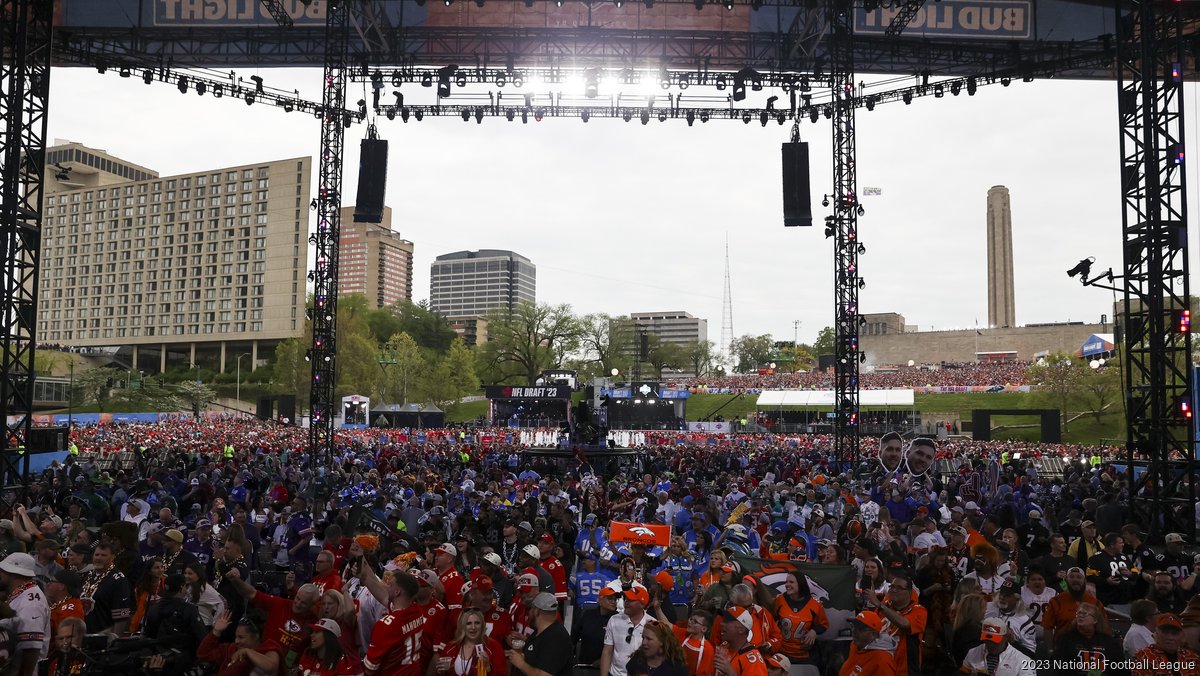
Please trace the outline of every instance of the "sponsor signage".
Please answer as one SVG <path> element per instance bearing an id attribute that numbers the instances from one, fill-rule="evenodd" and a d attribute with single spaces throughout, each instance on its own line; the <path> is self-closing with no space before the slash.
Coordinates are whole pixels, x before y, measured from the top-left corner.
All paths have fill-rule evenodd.
<path id="1" fill-rule="evenodd" d="M 943 0 L 939 2 L 927 2 L 917 12 L 903 32 L 904 37 L 922 37 L 1014 39 L 1030 39 L 1033 35 L 1032 27 L 1034 14 L 1032 0 Z M 884 34 L 893 19 L 899 12 L 899 4 L 895 2 L 892 8 L 867 11 L 863 8 L 855 13 L 855 32 L 863 34 Z"/>
<path id="2" fill-rule="evenodd" d="M 262 0 L 153 0 L 153 23 L 157 26 L 202 26 L 277 25 Z M 279 0 L 280 5 L 296 24 L 324 25 L 326 18 L 326 0 L 314 0 L 307 3 L 300 0 Z"/>

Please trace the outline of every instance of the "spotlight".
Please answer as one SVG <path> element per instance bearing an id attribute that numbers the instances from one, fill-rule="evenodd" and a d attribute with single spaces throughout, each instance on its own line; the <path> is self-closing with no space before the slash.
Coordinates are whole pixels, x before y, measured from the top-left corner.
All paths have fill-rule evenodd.
<path id="1" fill-rule="evenodd" d="M 747 111 L 742 114 L 742 120 L 745 124 L 749 124 L 752 118 L 751 112 Z"/>
<path id="2" fill-rule="evenodd" d="M 613 0 L 615 7 L 620 8 L 623 6 L 623 0 Z"/>
<path id="3" fill-rule="evenodd" d="M 864 255 L 866 252 L 866 248 L 863 244 L 859 243 L 857 250 L 858 255 Z"/>
<path id="4" fill-rule="evenodd" d="M 625 110 L 622 114 L 622 119 L 626 122 L 630 122 L 631 120 L 631 114 L 629 110 Z"/>
<path id="5" fill-rule="evenodd" d="M 951 83 L 950 88 L 951 93 L 953 96 L 957 96 L 961 93 L 962 84 L 960 81 L 955 81 Z"/>
<path id="6" fill-rule="evenodd" d="M 286 113 L 291 113 L 294 109 L 294 104 L 289 101 L 285 101 L 282 105 L 283 108 Z M 389 111 L 389 119 L 394 119 L 395 115 L 394 109 Z"/>
<path id="7" fill-rule="evenodd" d="M 664 111 L 660 111 L 658 115 L 658 119 L 661 123 L 666 121 L 668 116 L 666 112 Z"/>
<path id="8" fill-rule="evenodd" d="M 475 4 L 480 8 L 484 8 L 485 0 L 475 0 Z"/>
<path id="9" fill-rule="evenodd" d="M 508 122 L 512 122 L 515 117 L 515 113 L 513 109 L 510 108 L 505 111 L 505 116 Z"/>
<path id="10" fill-rule="evenodd" d="M 521 120 L 523 124 L 527 124 L 528 120 L 528 111 L 526 110 L 522 110 L 521 113 Z"/>
<path id="11" fill-rule="evenodd" d="M 422 121 L 424 115 L 422 110 L 418 108 L 414 113 L 415 120 L 418 122 Z"/>
<path id="12" fill-rule="evenodd" d="M 865 106 L 868 111 L 874 111 L 876 104 L 876 96 L 871 96 L 866 99 Z"/>
<path id="13" fill-rule="evenodd" d="M 453 0 L 444 0 L 444 4 L 446 7 L 450 7 L 453 3 Z"/>
<path id="14" fill-rule="evenodd" d="M 640 115 L 640 119 L 642 124 L 644 125 L 648 124 L 649 120 L 649 110 L 643 110 Z"/>
<path id="15" fill-rule="evenodd" d="M 939 84 L 934 87 L 934 94 L 935 98 L 940 98 L 944 97 L 944 87 Z"/>
<path id="16" fill-rule="evenodd" d="M 1080 260 L 1074 267 L 1067 271 L 1068 276 L 1071 277 L 1079 276 L 1082 282 L 1086 282 L 1090 274 L 1091 267 L 1095 260 L 1094 256 Z"/>
<path id="17" fill-rule="evenodd" d="M 581 111 L 581 120 L 585 123 L 589 122 L 590 116 L 589 111 L 585 109 Z"/>
<path id="18" fill-rule="evenodd" d="M 464 122 L 468 122 L 470 118 L 470 111 L 466 109 L 465 109 L 461 111 L 461 115 L 462 119 Z"/>
<path id="19" fill-rule="evenodd" d="M 809 112 L 809 116 L 812 123 L 817 123 L 819 116 L 819 111 L 815 108 L 811 108 Z"/>
<path id="20" fill-rule="evenodd" d="M 688 110 L 685 115 L 685 118 L 689 127 L 694 125 L 695 118 L 695 112 L 691 110 Z"/>
<path id="21" fill-rule="evenodd" d="M 245 97 L 245 101 L 248 106 L 253 104 L 255 100 L 254 93 L 247 93 Z"/>
<path id="22" fill-rule="evenodd" d="M 594 98 L 598 95 L 599 75 L 599 68 L 589 68 L 585 70 L 585 82 L 584 93 L 587 98 Z"/>
<path id="23" fill-rule="evenodd" d="M 706 0 L 694 0 L 694 5 L 697 11 L 702 11 L 706 3 Z"/>
<path id="24" fill-rule="evenodd" d="M 823 195 L 822 206 L 827 208 L 830 204 L 830 202 L 827 195 L 825 195 L 824 197 Z"/>
<path id="25" fill-rule="evenodd" d="M 532 8 L 534 4 L 534 0 L 524 0 L 524 3 L 527 8 Z"/>
<path id="26" fill-rule="evenodd" d="M 731 11 L 734 9 L 734 4 L 733 0 L 725 0 L 723 4 L 726 10 Z"/>
<path id="27" fill-rule="evenodd" d="M 1011 78 L 1007 77 L 1003 77 L 1000 81 L 1002 85 L 1002 86 L 1007 87 L 1011 84 Z"/>
<path id="28" fill-rule="evenodd" d="M 180 76 L 177 83 L 177 86 L 180 93 L 186 94 L 188 90 L 188 80 L 187 76 Z"/>
<path id="29" fill-rule="evenodd" d="M 539 122 L 543 120 L 545 109 L 540 107 L 535 110 L 534 117 L 535 121 Z"/>
<path id="30" fill-rule="evenodd" d="M 766 111 L 760 112 L 760 120 L 761 126 L 765 127 L 769 120 L 769 115 Z"/>
<path id="31" fill-rule="evenodd" d="M 702 123 L 706 123 L 709 121 L 710 115 L 708 111 L 701 111 L 699 118 Z"/>
<path id="32" fill-rule="evenodd" d="M 865 280 L 864 280 L 860 278 L 857 285 L 859 289 L 863 289 L 865 286 Z"/>
<path id="33" fill-rule="evenodd" d="M 751 0 L 751 6 L 752 10 L 756 11 L 760 9 L 763 5 L 763 0 Z"/>
<path id="34" fill-rule="evenodd" d="M 130 77 L 132 73 L 129 67 L 124 66 L 119 69 L 119 73 L 120 77 L 125 78 Z"/>
<path id="35" fill-rule="evenodd" d="M 223 97 L 223 89 L 222 85 L 218 84 L 214 84 L 213 89 L 213 95 L 215 98 L 219 98 Z"/>
<path id="36" fill-rule="evenodd" d="M 824 233 L 826 238 L 832 238 L 836 232 L 836 228 L 833 217 L 827 217 L 825 222 L 826 224 Z"/>
<path id="37" fill-rule="evenodd" d="M 968 78 L 966 87 L 968 95 L 973 96 L 975 95 L 977 88 L 977 82 L 975 77 Z"/>
<path id="38" fill-rule="evenodd" d="M 148 85 L 152 83 L 153 79 L 153 72 L 150 70 L 145 70 L 142 75 L 144 83 Z"/>
<path id="39" fill-rule="evenodd" d="M 409 109 L 406 107 L 400 109 L 400 115 L 403 122 L 407 123 L 409 119 L 410 113 Z"/>
<path id="40" fill-rule="evenodd" d="M 206 93 L 207 89 L 206 83 L 202 82 L 197 82 L 196 86 L 196 90 L 198 95 L 202 96 Z"/>
<path id="41" fill-rule="evenodd" d="M 910 105 L 913 99 L 913 95 L 911 91 L 905 91 L 902 96 L 902 100 L 906 105 Z"/>
<path id="42" fill-rule="evenodd" d="M 865 208 L 860 204 L 857 209 L 857 215 L 861 217 L 865 215 Z"/>
<path id="43" fill-rule="evenodd" d="M 653 8 L 654 4 L 654 0 L 644 0 L 644 4 L 647 9 L 649 9 Z"/>
<path id="44" fill-rule="evenodd" d="M 826 105 L 823 109 L 823 114 L 826 119 L 831 119 L 832 115 L 833 109 L 831 105 Z"/>
<path id="45" fill-rule="evenodd" d="M 388 109 L 386 113 L 386 116 L 388 120 L 394 120 L 396 116 L 396 114 L 395 109 Z"/>
<path id="46" fill-rule="evenodd" d="M 484 111 L 483 107 L 477 107 L 475 111 L 475 117 L 477 124 L 481 124 L 484 115 Z"/>

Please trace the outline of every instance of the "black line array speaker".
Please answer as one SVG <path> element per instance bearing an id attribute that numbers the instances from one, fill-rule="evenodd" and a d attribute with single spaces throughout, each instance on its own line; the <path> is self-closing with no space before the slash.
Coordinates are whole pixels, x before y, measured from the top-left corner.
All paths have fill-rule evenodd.
<path id="1" fill-rule="evenodd" d="M 785 227 L 812 226 L 811 191 L 810 185 L 808 144 L 803 142 L 782 143 L 782 176 L 784 223 Z"/>
<path id="2" fill-rule="evenodd" d="M 295 395 L 281 395 L 277 396 L 279 421 L 291 424 L 297 424 L 296 415 L 296 399 Z"/>
<path id="3" fill-rule="evenodd" d="M 273 397 L 266 396 L 264 397 L 259 397 L 257 401 L 256 413 L 256 417 L 261 420 L 269 420 L 273 418 L 274 401 Z"/>
<path id="4" fill-rule="evenodd" d="M 382 221 L 386 189 L 388 146 L 387 140 L 374 138 L 365 138 L 361 143 L 358 188 L 354 216 L 356 222 L 378 223 Z"/>

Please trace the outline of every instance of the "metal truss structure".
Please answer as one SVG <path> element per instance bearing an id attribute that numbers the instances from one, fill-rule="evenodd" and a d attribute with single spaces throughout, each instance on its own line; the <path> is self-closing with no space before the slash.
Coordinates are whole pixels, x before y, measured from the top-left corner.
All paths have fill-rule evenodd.
<path id="1" fill-rule="evenodd" d="M 0 453 L 0 508 L 7 516 L 16 501 L 23 497 L 28 470 L 28 457 L 24 450 L 32 423 L 37 312 L 38 268 L 43 210 L 45 156 L 52 39 L 53 0 L 0 0 L 0 143 L 1 181 L 0 190 L 0 329 L 0 415 L 5 430 Z"/>
<path id="2" fill-rule="evenodd" d="M 834 213 L 826 219 L 833 231 L 834 249 L 834 322 L 835 344 L 834 377 L 834 454 L 839 463 L 857 464 L 859 437 L 859 368 L 860 364 L 859 331 L 861 316 L 859 309 L 859 290 L 864 285 L 857 266 L 861 245 L 858 236 L 858 217 L 863 212 L 857 190 L 855 125 L 857 89 L 855 77 L 853 18 L 850 1 L 828 0 L 831 60 L 831 84 L 833 131 L 833 189 L 830 198 Z"/>
<path id="3" fill-rule="evenodd" d="M 289 28 L 294 25 L 294 21 L 282 5 L 279 0 L 261 0 L 262 5 L 266 8 L 272 17 L 280 27 Z"/>
<path id="4" fill-rule="evenodd" d="M 456 64 L 465 67 L 497 67 L 514 63 L 530 67 L 557 68 L 615 67 L 652 68 L 733 72 L 749 67 L 764 73 L 775 71 L 823 72 L 830 57 L 821 11 L 808 13 L 785 33 L 751 32 L 735 34 L 725 32 L 637 31 L 587 27 L 567 29 L 452 27 L 391 27 L 382 23 L 370 25 L 371 40 L 351 53 L 369 55 L 371 66 L 439 65 Z M 199 65 L 215 67 L 315 65 L 312 55 L 324 53 L 324 33 L 320 29 L 297 25 L 287 30 L 174 28 L 58 30 L 56 34 L 59 44 L 94 43 L 112 51 L 143 55 L 178 68 Z M 1059 61 L 1112 48 L 1107 40 L 1020 43 L 953 42 L 859 34 L 854 43 L 856 70 L 860 73 L 921 73 L 983 76 L 1022 65 Z M 1111 69 L 1080 69 L 1059 74 L 1079 78 L 1111 78 Z M 71 65 L 68 58 L 55 65 Z"/>
<path id="5" fill-rule="evenodd" d="M 900 35 L 920 10 L 924 4 L 925 0 L 904 0 L 899 12 L 894 16 L 885 31 L 885 35 L 890 36 L 895 36 Z"/>
<path id="6" fill-rule="evenodd" d="M 335 0 L 327 4 L 327 15 L 319 167 L 316 232 L 309 238 L 315 249 L 314 267 L 310 275 L 313 286 L 313 306 L 311 311 L 312 343 L 307 355 L 312 365 L 312 378 L 310 406 L 309 449 L 314 467 L 330 467 L 334 453 L 335 433 L 336 334 L 344 130 L 353 121 L 344 114 L 349 63 L 348 54 L 348 20 L 350 0 Z"/>
<path id="7" fill-rule="evenodd" d="M 1144 0 L 1119 2 L 1118 67 L 1124 251 L 1124 361 L 1128 457 L 1131 482 L 1130 500 L 1134 513 L 1133 522 L 1144 525 L 1154 540 L 1169 532 L 1182 533 L 1186 541 L 1195 541 L 1196 471 L 1192 389 L 1184 132 L 1184 42 L 1180 4 Z"/>

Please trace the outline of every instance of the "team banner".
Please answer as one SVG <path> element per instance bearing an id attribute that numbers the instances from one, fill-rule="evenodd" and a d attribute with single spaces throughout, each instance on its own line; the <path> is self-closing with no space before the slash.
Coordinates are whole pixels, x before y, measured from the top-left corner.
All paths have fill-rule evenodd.
<path id="1" fill-rule="evenodd" d="M 771 592 L 772 596 L 783 593 L 787 574 L 794 570 L 806 575 L 812 596 L 820 601 L 825 608 L 830 625 L 829 630 L 820 636 L 823 641 L 836 638 L 849 627 L 849 621 L 855 614 L 855 569 L 848 565 L 829 565 L 786 560 L 769 560 L 735 554 L 735 560 L 741 567 L 743 575 L 754 578 L 758 585 Z"/>
<path id="2" fill-rule="evenodd" d="M 613 542 L 621 542 L 651 546 L 660 546 L 665 547 L 670 545 L 671 531 L 671 526 L 667 525 L 635 523 L 613 521 L 610 526 L 609 540 Z"/>

